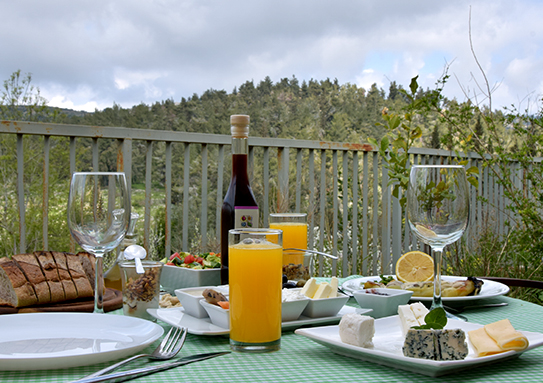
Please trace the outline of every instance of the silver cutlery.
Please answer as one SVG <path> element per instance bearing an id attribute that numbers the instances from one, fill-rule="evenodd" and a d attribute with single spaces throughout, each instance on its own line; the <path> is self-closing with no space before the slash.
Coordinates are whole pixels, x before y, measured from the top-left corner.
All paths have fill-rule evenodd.
<path id="1" fill-rule="evenodd" d="M 216 357 L 230 353 L 230 351 L 226 351 L 222 352 L 218 352 L 194 355 L 182 358 L 177 361 L 155 366 L 146 367 L 137 369 L 119 372 L 111 374 L 92 377 L 74 381 L 70 383 L 89 383 L 102 382 L 114 379 L 125 378 L 119 381 L 124 381 L 158 372 L 196 362 Z"/>
<path id="2" fill-rule="evenodd" d="M 102 375 L 116 369 L 121 366 L 138 359 L 146 357 L 152 360 L 168 360 L 174 357 L 179 352 L 183 345 L 187 334 L 187 329 L 185 328 L 180 329 L 176 327 L 172 327 L 157 348 L 150 354 L 141 354 L 133 356 L 82 378 L 81 382 L 86 379 Z"/>
<path id="3" fill-rule="evenodd" d="M 507 302 L 504 302 L 500 303 L 486 304 L 480 305 L 476 305 L 466 306 L 456 307 L 444 306 L 445 309 L 453 313 L 461 313 L 466 310 L 483 308 L 496 307 L 507 306 L 508 304 Z"/>

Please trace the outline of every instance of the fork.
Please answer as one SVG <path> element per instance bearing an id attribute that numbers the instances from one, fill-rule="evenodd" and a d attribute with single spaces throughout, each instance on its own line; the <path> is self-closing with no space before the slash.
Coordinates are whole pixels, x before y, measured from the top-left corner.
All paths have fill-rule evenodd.
<path id="1" fill-rule="evenodd" d="M 172 327 L 157 348 L 150 354 L 141 354 L 133 356 L 82 378 L 80 379 L 86 379 L 102 375 L 116 369 L 121 366 L 138 359 L 146 357 L 152 360 L 168 360 L 174 357 L 179 352 L 183 345 L 187 334 L 187 328 L 182 328 Z"/>

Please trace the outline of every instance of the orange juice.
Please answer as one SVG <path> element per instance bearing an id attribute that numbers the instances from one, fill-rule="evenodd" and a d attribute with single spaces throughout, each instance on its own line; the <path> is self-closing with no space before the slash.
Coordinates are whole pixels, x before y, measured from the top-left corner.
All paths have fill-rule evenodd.
<path id="1" fill-rule="evenodd" d="M 236 342 L 262 344 L 279 340 L 281 336 L 282 253 L 282 246 L 262 240 L 261 243 L 244 244 L 243 242 L 229 246 L 229 278 L 230 322 L 230 339 Z"/>
<path id="2" fill-rule="evenodd" d="M 290 248 L 307 249 L 307 224 L 302 222 L 275 222 L 268 225 L 273 229 L 278 229 L 283 231 L 283 248 Z M 299 264 L 303 264 L 304 253 L 302 252 L 297 253 L 292 251 L 289 255 L 285 254 L 283 258 L 283 264 L 287 265 L 288 263 Z"/>

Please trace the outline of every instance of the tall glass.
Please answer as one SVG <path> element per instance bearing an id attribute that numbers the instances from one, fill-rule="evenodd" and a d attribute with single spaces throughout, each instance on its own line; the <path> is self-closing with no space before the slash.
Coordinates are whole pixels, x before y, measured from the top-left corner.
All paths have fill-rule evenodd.
<path id="1" fill-rule="evenodd" d="M 81 172 L 74 173 L 71 180 L 68 204 L 68 225 L 72 236 L 83 249 L 95 255 L 96 262 L 95 271 L 95 298 L 94 313 L 103 313 L 103 294 L 104 290 L 103 269 L 103 256 L 116 248 L 123 239 L 127 231 L 130 218 L 130 201 L 124 172 Z"/>
<path id="2" fill-rule="evenodd" d="M 281 230 L 283 231 L 283 248 L 307 249 L 308 235 L 307 222 L 306 224 L 307 214 L 303 213 L 272 213 L 269 217 L 269 228 Z M 304 256 L 305 252 L 299 251 L 290 251 L 283 254 L 283 265 L 294 264 L 304 264 Z"/>
<path id="3" fill-rule="evenodd" d="M 456 165 L 416 165 L 411 168 L 407 194 L 407 215 L 410 228 L 418 239 L 432 248 L 434 259 L 434 294 L 432 308 L 442 307 L 441 294 L 441 275 L 442 253 L 445 246 L 458 240 L 463 234 L 468 225 L 469 211 L 469 188 L 464 167 Z"/>
<path id="4" fill-rule="evenodd" d="M 281 324 L 282 276 L 282 234 L 281 230 L 265 229 L 231 229 L 229 233 L 229 288 L 230 310 L 230 344 L 232 350 L 246 352 L 265 352 L 280 350 Z"/>

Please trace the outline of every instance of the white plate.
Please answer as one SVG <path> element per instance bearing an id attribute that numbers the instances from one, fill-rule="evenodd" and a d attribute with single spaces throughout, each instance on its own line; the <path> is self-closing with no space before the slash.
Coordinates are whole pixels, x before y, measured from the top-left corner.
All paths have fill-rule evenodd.
<path id="1" fill-rule="evenodd" d="M 155 323 L 142 319 L 117 315 L 78 313 L 27 313 L 0 316 L 0 370 L 37 370 L 74 367 L 94 364 L 113 360 L 132 355 L 146 347 L 160 337 L 164 332 L 163 328 Z"/>
<path id="2" fill-rule="evenodd" d="M 465 360 L 449 361 L 438 361 L 406 357 L 401 353 L 404 340 L 400 327 L 400 321 L 398 315 L 375 320 L 375 334 L 373 340 L 374 348 L 364 348 L 351 345 L 342 342 L 339 335 L 339 326 L 332 326 L 298 329 L 294 332 L 309 338 L 320 344 L 330 348 L 333 352 L 350 357 L 364 360 L 391 367 L 407 370 L 412 372 L 430 376 L 439 376 L 490 363 L 494 363 L 501 360 L 517 357 L 522 353 L 512 351 L 483 357 L 476 357 L 473 349 L 468 341 L 469 353 Z M 524 352 L 543 345 L 543 334 L 523 331 L 521 332 L 529 339 L 529 346 Z M 481 325 L 449 319 L 446 328 L 459 328 L 467 332 L 484 326 Z"/>
<path id="3" fill-rule="evenodd" d="M 215 325 L 211 322 L 209 317 L 199 319 L 191 316 L 185 313 L 183 307 L 179 308 L 159 309 L 147 309 L 149 314 L 158 319 L 173 326 L 180 327 L 187 327 L 189 334 L 200 335 L 225 335 L 229 334 L 229 330 Z M 334 316 L 329 317 L 311 318 L 300 315 L 299 320 L 282 322 L 282 330 L 297 328 L 306 325 L 334 323 L 338 323 L 343 315 L 347 313 L 356 312 L 362 314 L 366 314 L 373 311 L 372 309 L 361 309 L 349 306 L 345 306 Z"/>
<path id="4" fill-rule="evenodd" d="M 478 295 L 457 297 L 442 297 L 443 302 L 451 302 L 470 301 L 499 296 L 507 294 L 510 288 L 506 285 L 498 282 L 488 280 L 481 278 L 484 282 L 481 290 Z M 354 291 L 363 289 L 363 283 L 370 281 L 378 282 L 381 278 L 378 276 L 372 276 L 370 277 L 364 277 L 352 279 L 347 281 L 342 284 L 341 288 L 346 292 L 352 293 Z M 465 280 L 467 277 L 449 276 L 442 276 L 442 280 L 447 281 Z M 411 300 L 431 302 L 434 299 L 431 297 L 417 297 L 413 296 Z M 396 276 L 392 275 L 390 276 L 394 277 Z"/>

